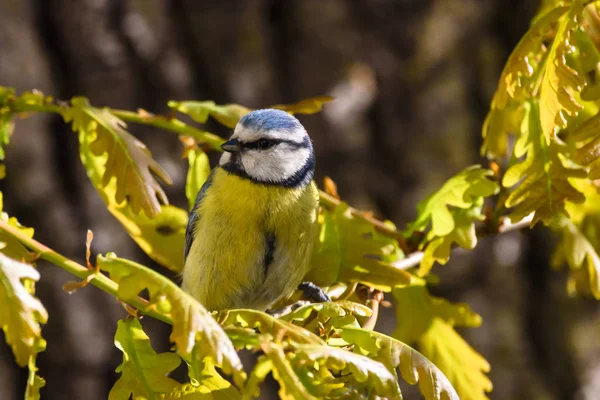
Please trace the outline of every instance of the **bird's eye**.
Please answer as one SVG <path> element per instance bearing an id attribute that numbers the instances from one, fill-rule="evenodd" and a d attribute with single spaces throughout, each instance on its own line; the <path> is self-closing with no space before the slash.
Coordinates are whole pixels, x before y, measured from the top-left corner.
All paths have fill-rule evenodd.
<path id="1" fill-rule="evenodd" d="M 260 139 L 257 144 L 259 149 L 266 149 L 272 146 L 273 143 L 267 139 Z"/>

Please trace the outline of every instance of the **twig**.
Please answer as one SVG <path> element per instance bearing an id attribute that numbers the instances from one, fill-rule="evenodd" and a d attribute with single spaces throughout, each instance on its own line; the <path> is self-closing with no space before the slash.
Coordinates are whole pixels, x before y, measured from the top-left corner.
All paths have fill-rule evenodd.
<path id="1" fill-rule="evenodd" d="M 82 279 L 86 279 L 90 274 L 90 270 L 78 263 L 58 253 L 32 238 L 30 238 L 6 222 L 0 220 L 0 230 L 13 237 L 30 250 L 38 254 L 41 258 L 58 266 L 70 273 Z M 132 299 L 127 299 L 127 303 L 136 308 L 143 314 L 147 315 L 172 325 L 172 321 L 170 317 L 160 313 L 151 307 L 146 300 L 138 296 Z M 95 286 L 116 298 L 123 300 L 119 295 L 118 290 L 118 284 L 102 273 L 94 274 L 89 283 Z"/>
<path id="2" fill-rule="evenodd" d="M 372 217 L 354 208 L 350 207 L 348 208 L 352 216 L 367 222 L 373 225 L 376 231 L 380 233 L 393 238 L 397 240 L 402 250 L 406 253 L 407 249 L 406 241 L 401 232 L 387 225 L 383 222 Z M 336 208 L 341 202 L 341 201 L 323 191 L 320 191 L 320 204 L 327 208 Z"/>
<path id="3" fill-rule="evenodd" d="M 199 129 L 173 117 L 154 114 L 141 110 L 137 112 L 117 109 L 105 108 L 112 114 L 124 121 L 129 122 L 157 127 L 169 131 L 173 132 L 179 135 L 192 137 L 199 142 L 207 144 L 209 148 L 215 151 L 223 151 L 220 147 L 225 141 L 223 138 L 209 132 Z M 365 221 L 373 225 L 376 230 L 384 235 L 389 236 L 397 240 L 401 249 L 406 253 L 409 250 L 405 239 L 399 231 L 374 218 L 367 215 L 363 212 L 350 207 L 349 210 L 354 217 Z M 20 101 L 16 100 L 9 101 L 8 105 L 12 111 L 16 113 L 39 112 L 48 112 L 61 114 L 62 110 L 62 106 L 52 103 L 41 104 L 36 104 Z M 320 204 L 325 207 L 331 209 L 336 207 L 340 204 L 339 200 L 323 191 L 319 191 L 320 197 Z"/>
<path id="4" fill-rule="evenodd" d="M 514 223 L 504 223 L 494 228 L 484 224 L 480 226 L 476 229 L 478 239 L 482 237 L 519 230 L 529 227 L 533 219 L 533 214 L 532 214 Z M 420 264 L 423 258 L 424 254 L 421 250 L 410 254 L 406 257 L 391 264 L 395 267 L 402 270 L 413 268 Z M 504 221 L 508 221 L 508 219 L 504 219 Z"/>
<path id="5" fill-rule="evenodd" d="M 153 114 L 143 111 L 136 112 L 106 108 L 110 112 L 124 121 L 157 127 L 184 136 L 189 136 L 200 142 L 205 143 L 213 150 L 222 151 L 220 145 L 225 141 L 218 136 L 190 125 L 174 117 Z M 350 206 L 349 211 L 353 217 L 360 219 L 369 223 L 380 233 L 393 238 L 397 240 L 401 249 L 406 253 L 410 253 L 407 257 L 392 264 L 398 269 L 408 269 L 414 267 L 420 263 L 423 257 L 423 251 L 411 252 L 406 239 L 400 231 Z M 61 113 L 61 106 L 50 103 L 42 105 L 16 101 L 9 101 L 9 105 L 14 113 L 32 112 L 44 112 Z M 478 237 L 521 229 L 529 225 L 533 216 L 529 216 L 515 223 L 497 226 L 483 225 L 477 229 Z M 320 203 L 323 207 L 331 209 L 336 207 L 342 202 L 324 191 L 319 191 Z"/>
<path id="6" fill-rule="evenodd" d="M 187 124 L 178 119 L 166 116 L 158 115 L 143 111 L 133 112 L 133 111 L 104 108 L 112 114 L 124 121 L 129 122 L 153 126 L 185 136 L 193 137 L 198 142 L 205 143 L 213 150 L 221 151 L 220 147 L 226 140 L 216 135 Z M 54 103 L 37 104 L 20 101 L 17 99 L 7 101 L 7 104 L 13 113 L 44 112 L 62 114 L 65 107 Z"/>

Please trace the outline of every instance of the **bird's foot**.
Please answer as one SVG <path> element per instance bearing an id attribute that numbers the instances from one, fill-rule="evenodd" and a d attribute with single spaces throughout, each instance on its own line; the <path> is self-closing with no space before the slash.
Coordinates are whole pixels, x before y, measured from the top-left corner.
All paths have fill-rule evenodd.
<path id="1" fill-rule="evenodd" d="M 294 311 L 304 305 L 308 304 L 308 302 L 304 300 L 300 300 L 285 307 L 276 309 L 272 309 L 266 310 L 266 313 L 270 315 L 275 318 L 281 318 L 281 317 Z"/>
<path id="2" fill-rule="evenodd" d="M 305 298 L 312 301 L 317 302 L 331 302 L 330 298 L 323 290 L 323 289 L 311 282 L 302 282 L 297 288 L 302 291 Z"/>

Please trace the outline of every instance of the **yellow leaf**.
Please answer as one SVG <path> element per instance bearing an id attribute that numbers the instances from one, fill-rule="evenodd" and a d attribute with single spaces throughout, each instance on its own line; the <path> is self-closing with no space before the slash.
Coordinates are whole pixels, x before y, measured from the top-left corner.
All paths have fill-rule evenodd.
<path id="1" fill-rule="evenodd" d="M 0 85 L 0 161 L 5 160 L 5 147 L 9 144 L 14 128 L 13 113 L 7 104 L 9 99 L 14 99 L 15 94 L 14 89 L 2 87 Z"/>
<path id="2" fill-rule="evenodd" d="M 245 394 L 243 398 L 246 399 L 258 398 L 260 395 L 260 385 L 266 378 L 268 374 L 272 371 L 273 367 L 272 361 L 265 356 L 261 354 L 257 359 L 256 363 L 248 379 L 248 382 L 245 388 Z"/>
<path id="3" fill-rule="evenodd" d="M 427 331 L 418 341 L 419 347 L 424 355 L 441 369 L 456 389 L 461 399 L 484 400 L 488 399 L 486 392 L 490 392 L 493 387 L 492 383 L 484 373 L 490 371 L 490 365 L 481 355 L 474 351 L 454 329 L 449 324 L 438 318 L 434 318 L 431 325 Z"/>
<path id="4" fill-rule="evenodd" d="M 425 231 L 431 224 L 431 236 L 445 236 L 451 233 L 455 227 L 454 215 L 449 208 L 470 209 L 481 203 L 482 199 L 498 192 L 498 184 L 491 179 L 493 172 L 478 165 L 468 167 L 448 180 L 440 189 L 419 203 L 417 207 L 419 214 L 416 220 L 408 225 L 405 234 L 409 236 L 416 231 Z"/>
<path id="5" fill-rule="evenodd" d="M 388 291 L 394 286 L 410 283 L 411 275 L 405 271 L 394 267 L 393 263 L 399 260 L 403 255 L 395 239 L 381 234 L 375 230 L 372 224 L 368 222 L 353 216 L 348 205 L 342 201 L 332 212 L 321 207 L 319 218 L 320 232 L 317 238 L 311 260 L 311 268 L 305 279 L 311 281 L 320 286 L 328 286 L 338 281 L 347 282 L 361 282 Z"/>
<path id="6" fill-rule="evenodd" d="M 224 400 L 235 399 L 240 399 L 242 394 L 228 381 L 221 376 L 217 371 L 213 363 L 208 359 L 201 360 L 193 356 L 183 359 L 188 365 L 188 374 L 191 384 L 187 391 L 199 394 L 205 394 L 216 400 L 220 399 Z M 178 398 L 173 394 L 165 396 L 165 399 L 174 398 Z M 176 391 L 184 391 L 183 388 Z"/>
<path id="7" fill-rule="evenodd" d="M 470 250 L 474 249 L 477 243 L 477 237 L 474 222 L 483 219 L 481 212 L 481 203 L 473 208 L 465 210 L 459 209 L 453 210 L 453 230 L 448 234 L 444 236 L 436 237 L 425 245 L 424 250 L 424 254 L 417 274 L 422 277 L 429 273 L 435 262 L 437 262 L 441 265 L 445 265 L 449 259 L 453 244 L 455 243 L 462 248 Z"/>
<path id="8" fill-rule="evenodd" d="M 221 325 L 226 329 L 231 327 L 250 328 L 253 333 L 255 329 L 262 334 L 268 334 L 272 337 L 282 339 L 286 338 L 297 343 L 306 344 L 326 344 L 323 340 L 309 331 L 284 320 L 275 318 L 263 312 L 247 309 L 242 309 L 238 310 L 228 310 L 220 312 L 218 316 Z"/>
<path id="9" fill-rule="evenodd" d="M 45 342 L 41 335 L 40 323 L 45 324 L 48 318 L 48 313 L 40 301 L 30 293 L 26 285 L 26 281 L 33 282 L 38 281 L 40 277 L 39 272 L 32 266 L 14 260 L 0 252 L 0 326 L 5 333 L 6 341 L 11 347 L 15 356 L 18 365 L 23 367 L 27 365 L 31 357 L 45 349 Z"/>
<path id="10" fill-rule="evenodd" d="M 263 345 L 263 350 L 272 363 L 272 370 L 273 376 L 278 382 L 280 387 L 279 392 L 280 399 L 285 400 L 316 400 L 316 398 L 310 394 L 292 368 L 281 346 L 275 343 L 272 343 Z"/>
<path id="11" fill-rule="evenodd" d="M 339 331 L 341 337 L 347 342 L 356 346 L 363 353 L 385 365 L 391 371 L 398 369 L 404 381 L 412 385 L 419 384 L 419 388 L 426 400 L 459 400 L 458 395 L 444 374 L 435 365 L 414 349 L 398 340 L 378 332 L 352 328 L 344 328 Z"/>
<path id="12" fill-rule="evenodd" d="M 485 120 L 482 128 L 483 144 L 481 150 L 482 155 L 486 155 L 490 158 L 498 158 L 506 156 L 508 144 L 508 134 L 519 135 L 519 128 L 524 117 L 523 102 L 530 98 L 536 83 L 534 73 L 544 67 L 546 60 L 543 56 L 547 52 L 544 41 L 553 37 L 557 31 L 553 28 L 557 23 L 558 19 L 567 11 L 568 7 L 554 5 L 550 8 L 543 11 L 528 30 L 512 52 L 502 72 L 497 89 L 492 100 L 490 110 Z"/>
<path id="13" fill-rule="evenodd" d="M 122 374 L 112 388 L 108 396 L 109 400 L 127 400 L 131 398 L 159 399 L 160 395 L 171 391 L 178 387 L 180 383 L 166 376 L 181 364 L 181 359 L 174 353 L 169 352 L 158 354 L 152 349 L 149 338 L 143 330 L 139 320 L 135 319 L 119 320 L 115 337 L 115 346 L 123 352 L 123 362 L 116 370 Z"/>
<path id="14" fill-rule="evenodd" d="M 325 368 L 330 370 L 334 376 L 344 371 L 350 372 L 345 377 L 346 384 L 360 388 L 359 391 L 365 390 L 382 398 L 401 398 L 400 388 L 395 376 L 388 370 L 384 364 L 362 355 L 357 354 L 338 348 L 330 346 L 308 345 L 301 345 L 295 347 L 294 351 L 295 355 L 291 362 L 293 363 L 313 365 L 318 364 L 320 369 Z M 348 382 L 349 378 L 356 382 Z"/>
<path id="15" fill-rule="evenodd" d="M 5 244 L 0 250 L 2 253 L 13 259 L 29 264 L 33 262 L 35 258 L 35 255 L 27 250 L 22 244 L 11 235 L 4 232 L 0 232 L 0 243 Z M 3 195 L 0 191 L 0 215 L 0 219 L 19 230 L 23 234 L 30 238 L 33 237 L 34 229 L 22 226 L 15 217 L 10 217 L 3 211 Z"/>
<path id="16" fill-rule="evenodd" d="M 213 101 L 169 101 L 168 106 L 173 109 L 188 115 L 195 121 L 201 123 L 206 123 L 209 117 L 213 118 L 223 125 L 230 128 L 234 128 L 239 120 L 245 115 L 253 110 L 238 104 L 232 104 L 218 105 Z M 311 114 L 320 112 L 324 104 L 333 100 L 333 97 L 327 96 L 312 97 L 293 104 L 279 104 L 269 107 L 283 110 L 290 113 Z"/>
<path id="17" fill-rule="evenodd" d="M 308 330 L 322 337 L 330 337 L 333 330 L 349 326 L 359 327 L 366 322 L 368 318 L 372 315 L 372 310 L 361 304 L 349 301 L 334 301 L 336 302 L 315 303 L 304 305 L 281 317 L 280 319 L 291 322 Z"/>
<path id="18" fill-rule="evenodd" d="M 596 246 L 600 245 L 600 237 L 598 237 L 598 228 L 600 225 L 598 219 L 591 216 L 584 218 L 581 228 L 579 227 L 569 219 L 563 218 L 554 226 L 555 230 L 559 231 L 561 238 L 552 259 L 552 266 L 558 267 L 565 262 L 571 270 L 570 291 L 585 294 L 590 294 L 599 301 L 600 299 L 600 259 L 595 246 L 589 241 L 588 236 L 594 241 Z M 587 235 L 583 232 L 588 231 Z"/>
<path id="19" fill-rule="evenodd" d="M 441 370 L 450 381 L 462 399 L 487 399 L 484 393 L 492 390 L 492 384 L 484 373 L 489 371 L 489 364 L 465 342 L 455 330 L 454 326 L 476 327 L 481 325 L 481 317 L 470 309 L 467 304 L 453 304 L 442 298 L 437 298 L 430 295 L 427 289 L 422 281 L 417 284 L 402 288 L 394 288 L 394 296 L 397 301 L 397 326 L 393 336 L 406 343 L 417 343 L 422 353 Z"/>
<path id="20" fill-rule="evenodd" d="M 237 104 L 218 105 L 213 101 L 185 101 L 179 102 L 173 101 L 169 101 L 167 105 L 171 108 L 188 115 L 195 121 L 201 123 L 206 123 L 210 115 L 221 124 L 230 128 L 234 128 L 241 117 L 253 110 Z"/>
<path id="21" fill-rule="evenodd" d="M 144 144 L 125 130 L 125 123 L 114 115 L 107 109 L 93 108 L 85 98 L 77 97 L 72 99 L 72 107 L 63 109 L 62 114 L 66 122 L 72 122 L 73 130 L 78 131 L 80 135 L 89 136 L 87 142 L 92 154 L 99 156 L 107 155 L 101 181 L 101 187 L 106 187 L 112 179 L 116 179 L 116 188 L 115 199 L 118 204 L 127 200 L 133 212 L 138 214 L 142 209 L 150 219 L 159 214 L 161 207 L 159 200 L 164 204 L 169 204 L 166 195 L 154 176 L 155 175 L 168 184 L 172 183 L 170 177 L 152 157 L 150 152 Z"/>
<path id="22" fill-rule="evenodd" d="M 46 381 L 36 373 L 38 369 L 36 365 L 36 355 L 31 355 L 28 364 L 28 376 L 26 389 L 25 394 L 25 400 L 40 400 L 40 389 L 45 386 Z"/>
<path id="23" fill-rule="evenodd" d="M 171 392 L 161 395 L 160 399 L 163 400 L 237 400 L 242 398 L 238 391 L 232 386 L 228 389 L 215 389 L 208 392 L 203 388 L 199 388 L 187 383 L 185 384 L 181 384 Z"/>
<path id="24" fill-rule="evenodd" d="M 586 176 L 586 171 L 572 162 L 566 157 L 567 149 L 563 142 L 556 138 L 549 144 L 545 141 L 539 122 L 539 111 L 537 102 L 527 103 L 527 116 L 523 125 L 523 133 L 515 146 L 527 155 L 523 161 L 518 161 L 507 170 L 501 184 L 507 188 L 512 188 L 510 194 L 505 201 L 505 207 L 512 208 L 510 216 L 511 221 L 517 221 L 534 212 L 532 226 L 541 220 L 548 226 L 561 214 L 565 214 L 565 202 L 582 203 L 586 198 L 572 185 L 571 178 L 582 178 Z"/>
<path id="25" fill-rule="evenodd" d="M 192 355 L 200 360 L 205 357 L 210 357 L 213 363 L 228 374 L 233 374 L 235 382 L 239 387 L 245 379 L 245 374 L 240 360 L 230 340 L 210 314 L 202 305 L 167 278 L 158 273 L 132 261 L 119 258 L 110 253 L 105 256 L 98 255 L 97 264 L 101 270 L 108 272 L 113 280 L 119 284 L 118 291 L 119 297 L 126 300 L 136 296 L 146 288 L 148 291 L 150 304 L 169 314 L 173 321 L 173 328 L 170 338 L 175 344 L 178 352 L 183 358 Z"/>
<path id="26" fill-rule="evenodd" d="M 97 156 L 89 149 L 94 137 L 84 132 L 79 132 L 80 156 L 89 178 L 106 204 L 109 212 L 115 216 L 138 245 L 155 261 L 175 272 L 181 272 L 183 265 L 183 247 L 188 216 L 185 210 L 172 206 L 165 206 L 161 207 L 159 214 L 152 218 L 147 217 L 144 213 L 135 213 L 128 201 L 120 202 L 116 201 L 117 183 L 113 178 L 108 185 L 102 185 L 102 177 L 104 173 L 107 155 Z"/>
<path id="27" fill-rule="evenodd" d="M 277 104 L 270 107 L 278 109 L 294 114 L 312 114 L 317 113 L 321 111 L 324 104 L 334 100 L 334 98 L 330 96 L 320 96 L 316 97 L 305 99 L 296 103 L 290 104 Z"/>
<path id="28" fill-rule="evenodd" d="M 569 138 L 575 141 L 577 148 L 573 157 L 573 161 L 588 168 L 588 177 L 592 180 L 600 179 L 600 151 L 600 112 L 578 127 Z"/>
<path id="29" fill-rule="evenodd" d="M 567 65 L 566 57 L 575 51 L 574 42 L 574 31 L 578 28 L 577 20 L 583 12 L 583 1 L 575 0 L 567 13 L 561 17 L 557 32 L 549 52 L 542 80 L 540 91 L 540 106 L 539 113 L 542 132 L 548 144 L 554 138 L 558 129 L 566 127 L 567 117 L 576 115 L 583 107 L 575 98 L 574 93 L 579 92 L 584 88 L 585 81 L 574 69 Z"/>

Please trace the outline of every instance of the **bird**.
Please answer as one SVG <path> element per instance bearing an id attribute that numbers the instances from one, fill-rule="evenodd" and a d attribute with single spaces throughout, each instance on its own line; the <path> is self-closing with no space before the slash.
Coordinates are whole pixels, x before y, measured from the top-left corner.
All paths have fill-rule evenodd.
<path id="1" fill-rule="evenodd" d="M 210 311 L 241 308 L 265 311 L 279 300 L 288 298 L 297 289 L 302 290 L 307 298 L 317 301 L 329 301 L 328 297 L 322 289 L 310 282 L 303 282 L 318 229 L 317 221 L 319 201 L 318 189 L 313 179 L 315 168 L 315 156 L 312 142 L 306 130 L 297 118 L 284 111 L 275 109 L 260 109 L 248 113 L 239 120 L 229 140 L 222 145 L 223 154 L 198 193 L 187 224 L 184 251 L 184 267 L 182 275 L 182 288 Z"/>

